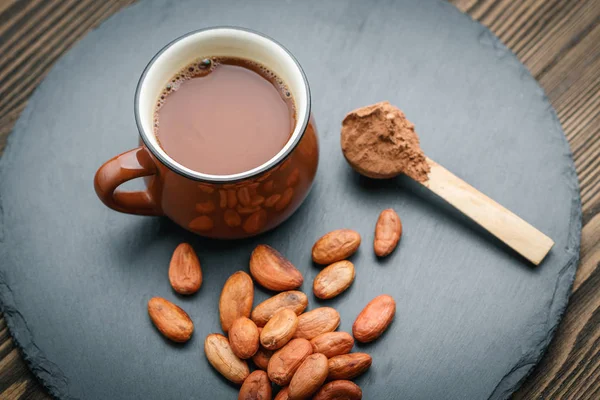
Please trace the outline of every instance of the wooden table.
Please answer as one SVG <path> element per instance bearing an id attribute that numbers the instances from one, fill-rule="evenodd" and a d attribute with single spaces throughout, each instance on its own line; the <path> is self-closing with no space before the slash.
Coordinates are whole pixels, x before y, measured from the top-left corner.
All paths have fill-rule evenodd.
<path id="1" fill-rule="evenodd" d="M 518 399 L 527 398 L 600 399 L 600 242 L 600 0 L 449 0 L 457 7 L 490 28 L 521 59 L 544 88 L 557 112 L 572 149 L 579 178 L 583 208 L 583 226 L 580 265 L 567 311 L 545 356 L 514 397 Z M 113 13 L 130 4 L 132 0 L 0 0 L 0 155 L 5 145 L 7 137 L 32 92 L 41 81 L 57 59 L 79 39 Z M 11 338 L 4 319 L 0 319 L 0 399 L 45 399 L 49 397 L 27 368 Z"/>

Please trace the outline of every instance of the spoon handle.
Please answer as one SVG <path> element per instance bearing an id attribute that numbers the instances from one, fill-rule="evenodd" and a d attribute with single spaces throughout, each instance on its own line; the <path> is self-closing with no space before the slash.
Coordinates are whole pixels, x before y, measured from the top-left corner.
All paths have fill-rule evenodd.
<path id="1" fill-rule="evenodd" d="M 554 244 L 553 240 L 531 225 L 513 213 L 471 186 L 431 159 L 426 158 L 431 169 L 428 180 L 422 184 L 452 205 L 524 257 L 537 266 L 542 261 Z"/>

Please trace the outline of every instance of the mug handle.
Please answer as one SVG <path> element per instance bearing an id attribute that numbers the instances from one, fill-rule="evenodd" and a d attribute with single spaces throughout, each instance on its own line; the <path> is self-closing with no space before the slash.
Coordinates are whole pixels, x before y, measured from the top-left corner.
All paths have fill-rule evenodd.
<path id="1" fill-rule="evenodd" d="M 123 191 L 117 190 L 118 186 L 130 180 L 141 177 L 149 176 L 157 174 L 158 170 L 156 166 L 144 147 L 139 147 L 116 156 L 105 163 L 99 168 L 95 175 L 94 184 L 97 195 L 105 205 L 114 210 L 125 213 L 152 216 L 159 216 L 164 215 L 163 211 L 154 199 L 148 189 L 141 191 Z"/>

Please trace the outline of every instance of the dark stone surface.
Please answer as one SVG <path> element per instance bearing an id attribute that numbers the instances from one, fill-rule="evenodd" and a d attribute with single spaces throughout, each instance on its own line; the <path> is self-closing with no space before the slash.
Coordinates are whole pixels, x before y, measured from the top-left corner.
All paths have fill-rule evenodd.
<path id="1" fill-rule="evenodd" d="M 367 399 L 463 399 L 506 398 L 540 358 L 564 309 L 578 261 L 580 229 L 580 205 L 576 177 L 565 137 L 543 92 L 522 65 L 487 30 L 442 1 L 351 2 L 339 1 L 177 2 L 143 1 L 111 18 L 63 57 L 33 96 L 15 128 L 1 162 L 0 181 L 1 206 L 0 221 L 1 298 L 9 327 L 34 372 L 57 397 L 96 399 L 236 398 L 236 389 L 220 378 L 203 358 L 203 337 L 218 330 L 217 300 L 223 283 L 232 272 L 246 268 L 250 251 L 259 242 L 269 243 L 286 255 L 305 273 L 304 290 L 310 293 L 312 280 L 319 270 L 310 263 L 312 241 L 327 231 L 343 227 L 358 229 L 365 243 L 353 258 L 357 269 L 356 281 L 346 293 L 325 303 L 309 295 L 310 307 L 326 304 L 336 307 L 342 315 L 341 330 L 349 330 L 360 309 L 375 295 L 389 292 L 399 304 L 395 322 L 379 341 L 356 349 L 371 353 L 375 362 L 369 372 L 357 380 Z M 91 178 L 102 161 L 137 144 L 132 101 L 137 78 L 148 60 L 168 41 L 190 30 L 221 24 L 238 25 L 262 31 L 286 45 L 298 57 L 311 82 L 315 115 L 322 138 L 321 165 L 313 191 L 302 208 L 278 230 L 249 241 L 215 242 L 194 237 L 165 219 L 123 215 L 105 208 L 94 194 Z M 345 163 L 338 146 L 339 125 L 347 110 L 386 99 L 401 107 L 416 125 L 426 154 L 551 236 L 557 243 L 543 264 L 535 269 L 431 195 L 405 179 L 378 183 L 359 178 Z M 155 331 L 146 313 L 146 303 L 151 296 L 163 296 L 182 306 L 195 321 L 196 331 L 191 342 L 183 346 L 170 344 Z M 205 277 L 200 293 L 181 299 L 170 288 L 166 273 L 172 249 L 183 240 L 191 242 L 200 255 Z M 397 252 L 378 262 L 372 252 L 373 227 L 380 209 L 394 207 L 402 217 L 405 233 Z M 258 289 L 255 304 L 268 294 Z"/>

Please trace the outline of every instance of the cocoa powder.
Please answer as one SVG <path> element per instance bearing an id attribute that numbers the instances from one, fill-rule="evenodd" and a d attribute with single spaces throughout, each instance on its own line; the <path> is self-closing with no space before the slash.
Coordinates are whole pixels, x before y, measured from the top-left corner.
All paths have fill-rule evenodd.
<path id="1" fill-rule="evenodd" d="M 427 182 L 430 169 L 425 156 L 420 146 L 418 137 L 414 130 L 414 124 L 407 120 L 403 111 L 385 101 L 357 109 L 347 114 L 342 123 L 341 144 L 344 155 L 353 168 L 363 175 L 373 178 L 390 178 L 402 173 L 420 182 Z"/>

